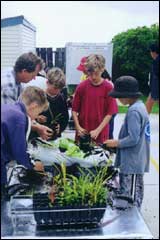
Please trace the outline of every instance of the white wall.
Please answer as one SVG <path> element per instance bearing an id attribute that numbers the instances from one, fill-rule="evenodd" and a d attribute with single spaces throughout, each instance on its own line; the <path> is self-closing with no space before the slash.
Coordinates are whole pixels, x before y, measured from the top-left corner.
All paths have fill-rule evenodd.
<path id="1" fill-rule="evenodd" d="M 1 68 L 4 67 L 9 67 L 14 65 L 15 60 L 21 51 L 21 38 L 20 25 L 16 25 L 18 26 L 12 26 L 1 28 Z"/>
<path id="2" fill-rule="evenodd" d="M 67 43 L 66 46 L 66 76 L 67 84 L 79 84 L 80 82 L 80 78 L 82 74 L 82 72 L 81 72 L 76 69 L 79 64 L 82 57 L 87 56 L 91 54 L 100 54 L 104 56 L 106 60 L 106 64 L 105 66 L 111 77 L 112 75 L 112 60 L 113 48 L 113 44 L 111 43 Z"/>
<path id="3" fill-rule="evenodd" d="M 32 30 L 23 25 L 21 25 L 22 35 L 22 51 L 25 52 L 31 51 L 35 53 L 36 51 L 36 32 L 35 32 Z"/>
<path id="4" fill-rule="evenodd" d="M 1 28 L 1 68 L 8 67 L 12 67 L 14 64 L 17 58 L 22 54 L 29 51 L 36 52 L 36 32 L 33 31 L 25 26 L 21 24 L 19 24 L 15 26 L 10 26 Z"/>

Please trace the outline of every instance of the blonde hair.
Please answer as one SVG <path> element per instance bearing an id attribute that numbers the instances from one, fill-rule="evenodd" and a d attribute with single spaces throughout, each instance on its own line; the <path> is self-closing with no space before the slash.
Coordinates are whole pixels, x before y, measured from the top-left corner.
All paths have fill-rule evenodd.
<path id="1" fill-rule="evenodd" d="M 28 88 L 27 86 L 21 94 L 19 98 L 26 106 L 28 106 L 32 103 L 35 102 L 37 103 L 39 107 L 44 107 L 44 111 L 48 109 L 49 105 L 46 94 L 45 93 L 41 88 L 32 86 L 29 86 Z"/>
<path id="2" fill-rule="evenodd" d="M 52 84 L 55 88 L 62 89 L 65 85 L 65 76 L 62 70 L 61 69 L 56 67 L 57 68 L 54 68 L 50 69 L 47 73 L 47 78 L 50 84 Z"/>
<path id="3" fill-rule="evenodd" d="M 96 54 L 92 54 L 88 56 L 86 62 L 84 63 L 86 71 L 90 73 L 90 72 L 103 71 L 105 67 L 105 58 L 101 55 Z"/>

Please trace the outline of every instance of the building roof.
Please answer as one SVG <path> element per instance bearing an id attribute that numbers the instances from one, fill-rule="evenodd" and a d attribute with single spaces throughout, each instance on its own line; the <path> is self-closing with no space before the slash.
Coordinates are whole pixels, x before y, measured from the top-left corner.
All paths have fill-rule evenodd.
<path id="1" fill-rule="evenodd" d="M 19 24 L 22 24 L 27 27 L 36 32 L 36 27 L 30 23 L 30 22 L 25 19 L 23 15 L 19 16 L 13 17 L 1 19 L 1 28 L 12 26 L 15 26 Z"/>

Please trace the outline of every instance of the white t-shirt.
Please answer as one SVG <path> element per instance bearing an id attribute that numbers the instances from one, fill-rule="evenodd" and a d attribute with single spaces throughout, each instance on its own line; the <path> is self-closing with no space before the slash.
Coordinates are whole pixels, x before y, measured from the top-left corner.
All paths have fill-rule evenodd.
<path id="1" fill-rule="evenodd" d="M 27 83 L 23 84 L 22 85 L 23 89 L 29 86 L 35 86 L 40 88 L 44 90 L 46 89 L 46 85 L 47 79 L 43 77 L 39 76 L 36 76 L 36 78 Z"/>

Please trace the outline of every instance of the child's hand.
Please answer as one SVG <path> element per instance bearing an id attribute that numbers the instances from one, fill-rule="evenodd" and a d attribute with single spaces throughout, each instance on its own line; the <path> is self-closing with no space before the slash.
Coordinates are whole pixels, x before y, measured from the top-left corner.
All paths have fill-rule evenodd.
<path id="1" fill-rule="evenodd" d="M 108 140 L 107 140 L 103 143 L 106 144 L 107 147 L 118 147 L 118 140 L 112 139 Z"/>
<path id="2" fill-rule="evenodd" d="M 81 127 L 78 127 L 77 130 L 78 136 L 82 136 L 88 133 L 87 130 Z"/>
<path id="3" fill-rule="evenodd" d="M 37 121 L 40 123 L 45 123 L 47 120 L 46 116 L 40 115 L 37 117 Z"/>
<path id="4" fill-rule="evenodd" d="M 42 162 L 40 161 L 35 161 L 35 163 L 34 170 L 37 171 L 43 171 L 44 173 L 44 167 Z"/>
<path id="5" fill-rule="evenodd" d="M 90 131 L 90 135 L 92 139 L 96 140 L 99 134 L 99 130 L 95 129 L 95 130 Z"/>
<path id="6" fill-rule="evenodd" d="M 37 129 L 38 134 L 39 134 L 42 139 L 46 140 L 50 139 L 53 135 L 53 130 L 49 128 L 48 127 L 43 125 L 39 125 Z"/>
<path id="7" fill-rule="evenodd" d="M 57 135 L 59 135 L 60 131 L 60 124 L 57 124 L 56 128 L 55 126 L 56 134 Z"/>

